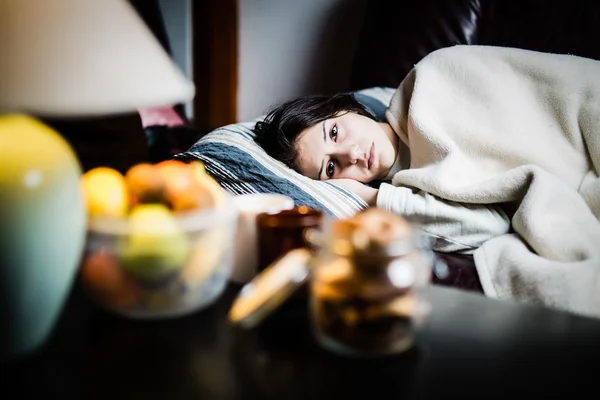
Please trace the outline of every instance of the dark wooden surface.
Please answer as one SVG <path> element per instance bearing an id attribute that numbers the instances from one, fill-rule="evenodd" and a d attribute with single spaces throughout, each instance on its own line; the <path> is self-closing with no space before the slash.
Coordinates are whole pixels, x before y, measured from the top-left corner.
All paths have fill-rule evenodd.
<path id="1" fill-rule="evenodd" d="M 168 321 L 138 322 L 112 316 L 98 310 L 83 297 L 78 290 L 74 290 L 50 341 L 35 355 L 3 369 L 0 396 L 6 399 L 224 399 L 368 399 L 399 398 L 422 399 L 512 397 L 538 398 L 579 397 L 584 392 L 597 389 L 600 355 L 600 321 L 539 308 L 491 300 L 477 294 L 439 287 L 430 289 L 433 313 L 414 350 L 397 357 L 375 360 L 343 358 L 321 349 L 314 341 L 307 322 L 304 299 L 296 299 L 259 330 L 241 331 L 229 325 L 224 318 L 238 289 L 231 285 L 218 302 L 209 308 L 187 317 Z"/>
<path id="2" fill-rule="evenodd" d="M 239 23 L 239 0 L 196 0 L 191 3 L 193 70 L 193 78 L 196 89 L 196 94 L 194 98 L 194 116 L 193 121 L 196 126 L 211 130 L 229 124 L 237 122 L 238 55 Z"/>

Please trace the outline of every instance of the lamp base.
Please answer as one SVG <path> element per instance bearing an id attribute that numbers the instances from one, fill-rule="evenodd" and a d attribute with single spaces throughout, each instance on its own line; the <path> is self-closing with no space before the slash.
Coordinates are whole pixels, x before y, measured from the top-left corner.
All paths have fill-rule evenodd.
<path id="1" fill-rule="evenodd" d="M 52 330 L 71 288 L 78 266 L 85 241 L 86 223 L 86 213 L 80 185 L 81 169 L 74 153 L 66 141 L 54 131 L 35 119 L 22 115 L 0 115 L 0 222 L 0 360 L 5 360 L 28 354 L 41 346 Z"/>

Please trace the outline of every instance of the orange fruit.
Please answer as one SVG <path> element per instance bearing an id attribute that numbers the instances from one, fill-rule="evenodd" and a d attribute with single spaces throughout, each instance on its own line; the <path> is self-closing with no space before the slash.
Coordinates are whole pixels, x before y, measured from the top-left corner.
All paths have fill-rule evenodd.
<path id="1" fill-rule="evenodd" d="M 210 193 L 211 201 L 210 205 L 217 208 L 223 208 L 227 205 L 225 201 L 227 194 L 221 187 L 218 182 L 207 173 L 203 163 L 200 161 L 192 161 L 189 165 L 195 178 L 198 183 Z"/>
<path id="2" fill-rule="evenodd" d="M 149 163 L 140 163 L 129 168 L 125 175 L 125 182 L 129 191 L 131 204 L 134 205 L 140 204 L 159 203 L 165 204 L 167 203 L 165 182 L 158 169 L 153 165 Z"/>
<path id="3" fill-rule="evenodd" d="M 208 208 L 213 206 L 212 197 L 208 191 L 197 180 L 194 172 L 187 163 L 176 160 L 166 160 L 155 165 L 162 176 L 165 182 L 167 197 L 171 206 L 174 211 L 185 211 L 197 209 Z"/>
<path id="4" fill-rule="evenodd" d="M 129 208 L 129 196 L 127 187 L 123 175 L 117 170 L 107 167 L 97 167 L 84 173 L 81 179 L 83 193 L 86 203 L 89 216 L 96 216 L 114 217 L 118 218 L 126 216 Z"/>
<path id="5" fill-rule="evenodd" d="M 92 254 L 86 258 L 82 266 L 81 275 L 82 282 L 89 292 L 94 297 L 103 304 L 113 308 L 125 308 L 133 306 L 139 297 L 140 292 L 136 282 L 121 267 L 115 256 L 105 252 L 101 251 Z"/>

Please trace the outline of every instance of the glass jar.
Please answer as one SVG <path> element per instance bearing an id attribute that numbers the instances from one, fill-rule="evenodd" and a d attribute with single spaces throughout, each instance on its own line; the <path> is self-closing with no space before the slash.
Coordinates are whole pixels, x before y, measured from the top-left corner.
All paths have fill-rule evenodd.
<path id="1" fill-rule="evenodd" d="M 241 290 L 229 313 L 230 321 L 248 329 L 257 325 L 307 282 L 310 320 L 317 341 L 325 348 L 344 355 L 378 356 L 403 352 L 413 346 L 416 332 L 429 314 L 429 305 L 422 292 L 430 281 L 434 257 L 432 252 L 417 229 L 401 216 L 374 207 L 345 220 L 329 220 L 318 230 L 309 235 L 313 246 L 293 249 L 269 266 Z"/>
<path id="2" fill-rule="evenodd" d="M 304 206 L 299 206 L 288 210 L 281 210 L 277 212 L 265 212 L 257 216 L 258 244 L 258 258 L 259 262 L 258 271 L 262 270 L 286 253 L 295 248 L 307 247 L 311 247 L 307 237 L 307 231 L 317 229 L 321 226 L 324 215 L 321 211 Z"/>
<path id="3" fill-rule="evenodd" d="M 316 338 L 326 348 L 346 354 L 371 355 L 382 355 L 402 352 L 412 347 L 416 329 L 426 315 L 429 308 L 421 293 L 431 277 L 432 254 L 421 243 L 416 230 L 403 218 L 373 209 L 352 219 L 333 222 L 323 237 L 321 249 L 312 260 L 310 275 L 310 314 Z"/>

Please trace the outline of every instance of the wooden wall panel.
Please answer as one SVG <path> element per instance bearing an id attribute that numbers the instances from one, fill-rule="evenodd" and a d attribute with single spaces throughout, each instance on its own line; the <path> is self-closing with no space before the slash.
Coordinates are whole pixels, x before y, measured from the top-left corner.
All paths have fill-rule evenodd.
<path id="1" fill-rule="evenodd" d="M 238 58 L 238 0 L 192 0 L 193 70 L 194 81 L 196 86 L 196 94 L 194 102 L 194 124 L 201 129 L 213 129 L 227 124 L 236 122 L 237 110 Z"/>

